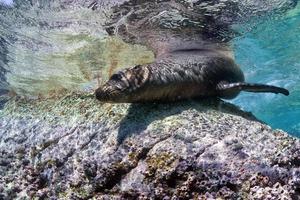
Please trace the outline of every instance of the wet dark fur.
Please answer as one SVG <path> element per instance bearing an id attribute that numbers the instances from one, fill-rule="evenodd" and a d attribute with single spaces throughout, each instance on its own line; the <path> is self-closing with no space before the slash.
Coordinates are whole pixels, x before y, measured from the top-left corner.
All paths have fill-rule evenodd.
<path id="1" fill-rule="evenodd" d="M 244 81 L 244 77 L 242 72 L 232 59 L 224 56 L 215 52 L 207 51 L 194 51 L 180 51 L 174 52 L 161 59 L 149 65 L 138 66 L 121 71 L 111 77 L 110 80 L 101 87 L 96 90 L 96 96 L 100 101 L 113 102 L 136 102 L 159 101 L 171 101 L 196 97 L 218 96 L 226 98 L 233 98 L 240 92 L 234 92 L 223 97 L 216 89 L 217 84 L 221 82 L 231 83 Z"/>

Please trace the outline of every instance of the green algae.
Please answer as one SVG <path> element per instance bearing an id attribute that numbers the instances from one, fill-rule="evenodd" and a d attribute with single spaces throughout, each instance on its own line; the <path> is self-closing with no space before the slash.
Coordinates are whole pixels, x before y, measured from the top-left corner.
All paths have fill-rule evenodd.
<path id="1" fill-rule="evenodd" d="M 147 160 L 146 158 L 146 162 L 148 166 L 148 168 L 146 172 L 146 177 L 150 178 L 151 177 L 155 176 L 155 175 L 158 170 L 161 171 L 167 171 L 173 168 L 172 167 L 172 166 L 175 160 L 177 159 L 176 156 L 169 152 L 165 152 L 163 153 L 157 154 L 150 156 Z"/>
<path id="2" fill-rule="evenodd" d="M 155 132 L 157 133 L 162 132 L 172 133 L 175 130 L 173 129 L 177 129 L 185 124 L 185 120 L 181 119 L 176 115 L 171 115 L 161 120 L 157 120 L 152 122 L 149 128 Z"/>

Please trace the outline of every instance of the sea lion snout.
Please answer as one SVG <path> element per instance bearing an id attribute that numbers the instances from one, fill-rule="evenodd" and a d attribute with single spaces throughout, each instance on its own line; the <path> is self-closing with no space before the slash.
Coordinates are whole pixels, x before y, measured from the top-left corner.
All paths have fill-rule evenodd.
<path id="1" fill-rule="evenodd" d="M 102 86 L 96 89 L 95 94 L 96 98 L 101 101 L 106 102 L 111 102 L 121 98 L 122 92 L 124 90 L 124 86 L 122 84 L 122 80 L 115 77 L 114 75 L 113 79 L 111 79 L 106 83 Z"/>
<path id="2" fill-rule="evenodd" d="M 124 102 L 128 97 L 128 93 L 132 91 L 133 85 L 131 79 L 133 79 L 134 74 L 130 72 L 130 69 L 125 69 L 127 70 L 117 72 L 117 73 L 113 74 L 110 78 L 105 84 L 101 86 L 95 91 L 95 95 L 97 99 L 103 102 Z"/>
<path id="3" fill-rule="evenodd" d="M 100 101 L 106 102 L 109 98 L 110 94 L 109 96 L 110 93 L 105 90 L 104 91 L 102 87 L 100 87 L 96 89 L 95 94 L 96 98 Z"/>

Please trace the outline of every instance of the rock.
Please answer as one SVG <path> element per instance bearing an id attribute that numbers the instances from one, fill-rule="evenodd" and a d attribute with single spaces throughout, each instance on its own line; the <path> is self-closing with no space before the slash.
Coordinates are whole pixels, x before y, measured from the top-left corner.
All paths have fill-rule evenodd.
<path id="1" fill-rule="evenodd" d="M 7 100 L 7 98 L 3 96 L 6 95 L 8 92 L 7 87 L 7 83 L 5 75 L 7 71 L 5 68 L 5 66 L 7 63 L 7 48 L 6 41 L 0 35 L 0 109 L 2 109 Z"/>
<path id="2" fill-rule="evenodd" d="M 299 140 L 291 137 L 279 130 L 273 130 L 250 114 L 242 111 L 232 105 L 216 100 L 199 100 L 166 104 L 101 104 L 87 94 L 72 94 L 64 97 L 30 100 L 18 99 L 9 101 L 0 113 L 0 199 L 113 199 L 188 199 L 192 198 L 254 199 L 299 199 L 300 188 L 299 157 Z M 76 33 L 70 38 L 79 44 L 78 37 L 84 42 L 93 41 L 86 34 L 104 34 L 101 25 L 105 14 L 111 15 L 111 27 L 106 31 L 118 32 L 123 39 L 132 43 L 139 43 L 138 38 L 129 38 L 132 29 L 142 37 L 143 32 L 133 27 L 168 29 L 182 32 L 182 26 L 188 32 L 190 28 L 201 29 L 202 25 L 196 22 L 202 19 L 195 12 L 207 7 L 196 1 L 167 1 L 166 6 L 150 1 L 144 3 L 146 9 L 130 8 L 140 4 L 136 1 L 119 0 L 107 1 L 87 1 L 65 0 L 58 3 L 43 1 L 17 1 L 15 7 L 21 10 L 11 15 L 7 14 L 8 24 L 17 24 L 14 30 L 22 34 L 14 36 L 21 42 L 17 49 L 25 49 L 26 54 L 38 55 L 38 61 L 43 60 L 37 51 L 51 52 L 63 46 L 57 38 L 45 33 L 48 29 L 57 33 Z M 224 14 L 221 18 L 215 18 L 219 23 L 210 23 L 212 30 L 208 33 L 215 33 L 215 28 L 223 27 L 223 22 L 232 21 L 229 16 L 240 16 L 234 12 L 224 13 L 223 10 L 211 10 L 212 15 L 217 17 L 219 13 Z M 33 83 L 18 88 L 27 94 L 40 88 L 44 83 L 36 80 L 45 80 L 45 70 L 41 79 L 35 78 L 36 88 L 32 87 Z M 31 32 L 21 28 L 20 24 L 26 24 L 45 37 L 38 40 L 31 35 L 25 40 L 22 35 Z M 280 5 L 288 8 L 294 6 L 279 0 L 269 2 L 272 11 Z M 24 67 L 24 56 L 19 57 L 14 68 L 10 65 L 10 69 L 18 69 L 24 75 L 25 68 L 19 69 L 19 61 Z M 68 65 L 78 81 L 78 76 L 73 65 L 63 63 L 56 67 L 65 69 Z M 257 1 L 231 1 L 245 3 L 264 12 L 266 8 L 250 4 Z M 32 57 L 29 56 L 28 68 L 33 75 L 39 74 L 32 67 Z M 142 23 L 136 23 L 135 19 L 144 19 L 152 26 L 145 27 Z M 231 31 L 226 28 L 217 29 L 226 32 L 231 40 Z M 61 79 L 62 83 L 66 88 L 68 74 Z M 83 57 L 85 61 L 86 55 L 81 53 L 67 58 Z M 57 65 L 55 57 L 49 57 L 55 60 L 46 66 Z M 100 63 L 91 62 L 93 67 L 102 65 L 102 58 Z M 56 74 L 51 84 L 59 82 Z M 74 9 L 77 16 L 88 16 L 81 18 L 74 18 Z M 98 48 L 88 46 L 87 52 Z M 37 12 L 41 17 L 35 18 L 25 16 L 36 16 Z M 115 60 L 116 54 L 108 54 Z M 102 11 L 112 7 L 107 13 Z M 248 11 L 249 6 L 241 6 Z M 88 64 L 80 61 L 80 66 Z M 58 41 L 57 47 L 53 41 Z M 19 84 L 20 78 L 15 78 Z M 79 9 L 83 7 L 91 10 Z M 137 18 L 133 15 L 142 16 Z"/>
<path id="3" fill-rule="evenodd" d="M 279 130 L 273 130 L 250 114 L 242 111 L 230 104 L 216 100 L 198 100 L 165 104 L 101 104 L 88 95 L 72 94 L 62 98 L 43 100 L 18 100 L 10 101 L 1 113 L 0 126 L 0 143 L 1 163 L 6 163 L 0 166 L 0 199 L 13 199 L 17 197 L 27 199 L 87 199 L 91 198 L 100 199 L 181 199 L 201 198 L 244 199 L 299 199 L 300 173 L 299 140 Z"/>

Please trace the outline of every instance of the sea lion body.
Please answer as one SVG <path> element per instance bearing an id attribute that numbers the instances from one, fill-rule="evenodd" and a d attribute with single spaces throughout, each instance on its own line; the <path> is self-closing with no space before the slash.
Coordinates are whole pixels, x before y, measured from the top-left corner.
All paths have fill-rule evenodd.
<path id="1" fill-rule="evenodd" d="M 102 101 L 115 102 L 134 102 L 169 101 L 174 101 L 182 99 L 187 99 L 197 97 L 217 96 L 225 98 L 233 98 L 240 92 L 236 92 L 224 96 L 218 91 L 216 90 L 218 84 L 223 82 L 230 83 L 240 82 L 244 81 L 244 76 L 241 70 L 230 57 L 227 57 L 217 52 L 202 50 L 190 50 L 188 51 L 180 51 L 174 52 L 166 56 L 161 59 L 157 59 L 154 63 L 141 66 L 141 65 L 121 71 L 113 75 L 107 83 L 96 91 L 97 98 Z"/>
<path id="2" fill-rule="evenodd" d="M 264 92 L 281 93 L 286 95 L 290 94 L 286 89 L 273 86 L 258 84 L 253 84 L 245 83 L 243 73 L 230 56 L 226 56 L 222 53 L 210 50 L 185 50 L 172 52 L 156 60 L 154 63 L 146 65 L 140 65 L 120 71 L 112 76 L 105 84 L 97 89 L 95 93 L 97 99 L 103 102 L 124 103 L 159 102 L 166 102 L 201 97 L 215 97 L 229 99 L 236 97 L 242 90 L 252 92 Z"/>

